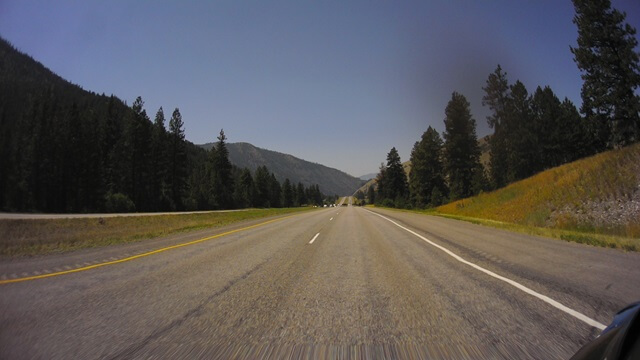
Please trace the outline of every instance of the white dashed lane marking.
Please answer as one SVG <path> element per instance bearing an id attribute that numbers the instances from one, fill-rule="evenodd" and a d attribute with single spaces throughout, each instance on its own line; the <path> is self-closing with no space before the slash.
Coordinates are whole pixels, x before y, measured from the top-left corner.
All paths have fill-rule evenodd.
<path id="1" fill-rule="evenodd" d="M 313 244 L 313 242 L 317 239 L 320 234 L 321 233 L 317 233 L 311 240 L 309 243 L 309 244 Z"/>

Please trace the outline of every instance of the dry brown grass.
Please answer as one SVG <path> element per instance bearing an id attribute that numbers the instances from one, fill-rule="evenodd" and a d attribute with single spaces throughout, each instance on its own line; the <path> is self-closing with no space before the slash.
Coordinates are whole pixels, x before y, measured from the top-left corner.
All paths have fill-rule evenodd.
<path id="1" fill-rule="evenodd" d="M 583 242 L 601 246 L 617 247 L 629 250 L 640 250 L 640 213 L 638 209 L 640 205 L 640 143 L 625 148 L 603 153 L 545 171 L 496 191 L 457 201 L 438 207 L 436 212 L 465 219 L 484 219 L 530 227 L 560 230 L 565 231 L 552 236 L 571 241 Z"/>
<path id="2" fill-rule="evenodd" d="M 0 220 L 0 256 L 18 256 L 42 254 L 137 241 L 175 233 L 207 228 L 215 228 L 241 221 L 293 213 L 308 210 L 312 208 L 291 208 L 287 209 L 252 209 L 245 211 L 233 212 L 193 214 L 127 217 L 61 219 Z"/>

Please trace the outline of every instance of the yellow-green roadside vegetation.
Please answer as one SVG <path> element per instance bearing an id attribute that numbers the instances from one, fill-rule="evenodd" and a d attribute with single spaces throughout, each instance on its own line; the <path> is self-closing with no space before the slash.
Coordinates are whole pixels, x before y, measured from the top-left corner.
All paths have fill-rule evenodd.
<path id="1" fill-rule="evenodd" d="M 13 257 L 44 254 L 141 241 L 171 234 L 211 228 L 217 228 L 239 222 L 296 213 L 313 209 L 312 207 L 268 209 L 249 209 L 245 211 L 200 213 L 190 214 L 93 218 L 51 219 L 0 219 L 0 257 Z"/>
<path id="2" fill-rule="evenodd" d="M 430 213 L 533 234 L 559 238 L 564 240 L 635 251 L 640 251 L 640 143 L 628 147 L 603 153 L 548 170 L 495 191 L 456 201 L 427 212 Z"/>

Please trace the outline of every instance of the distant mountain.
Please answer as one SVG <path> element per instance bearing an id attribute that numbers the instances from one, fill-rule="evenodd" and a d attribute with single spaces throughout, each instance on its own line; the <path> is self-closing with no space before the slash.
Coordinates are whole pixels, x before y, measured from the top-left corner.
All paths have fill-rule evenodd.
<path id="1" fill-rule="evenodd" d="M 291 155 L 260 148 L 248 143 L 228 143 L 229 157 L 232 164 L 240 168 L 247 168 L 254 172 L 257 167 L 265 165 L 276 177 L 282 183 L 286 178 L 295 183 L 301 182 L 305 186 L 318 184 L 322 193 L 326 195 L 339 195 L 344 196 L 352 194 L 365 182 L 357 178 L 336 169 L 297 158 Z M 199 145 L 208 151 L 214 143 Z"/>
<path id="2" fill-rule="evenodd" d="M 371 173 L 360 176 L 359 179 L 364 181 L 368 181 L 376 177 L 377 175 L 377 173 Z"/>

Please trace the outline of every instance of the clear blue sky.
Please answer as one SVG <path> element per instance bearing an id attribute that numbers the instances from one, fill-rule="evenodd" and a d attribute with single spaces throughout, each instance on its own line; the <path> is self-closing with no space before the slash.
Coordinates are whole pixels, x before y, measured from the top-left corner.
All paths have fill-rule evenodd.
<path id="1" fill-rule="evenodd" d="M 531 92 L 539 85 L 550 85 L 559 98 L 568 97 L 579 107 L 581 80 L 568 46 L 576 44 L 577 31 L 572 21 L 574 13 L 571 1 L 298 1 L 56 1 L 0 0 L 0 35 L 66 79 L 96 93 L 114 94 L 130 104 L 140 94 L 152 119 L 160 105 L 168 116 L 178 106 L 185 122 L 187 139 L 195 143 L 213 142 L 222 127 L 232 142 L 245 142 L 337 168 L 356 176 L 376 171 L 392 145 L 398 148 L 403 161 L 408 160 L 412 147 L 429 125 L 443 131 L 444 109 L 453 91 L 461 92 L 470 101 L 480 137 L 490 133 L 485 120 L 488 111 L 481 106 L 482 88 L 489 73 L 500 63 L 512 82 L 520 78 Z M 640 29 L 640 1 L 613 1 L 613 6 L 627 12 L 627 22 Z"/>

